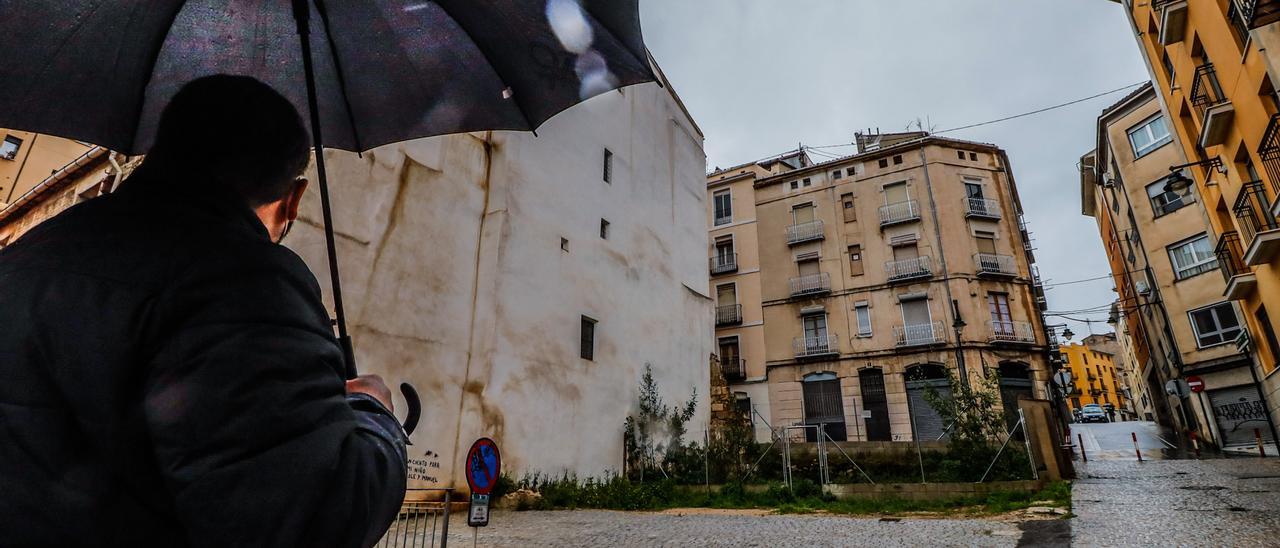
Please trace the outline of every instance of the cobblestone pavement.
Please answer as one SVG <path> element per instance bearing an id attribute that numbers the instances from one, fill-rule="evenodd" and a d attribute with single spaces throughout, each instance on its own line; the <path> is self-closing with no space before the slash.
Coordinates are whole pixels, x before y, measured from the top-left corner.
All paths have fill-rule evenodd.
<path id="1" fill-rule="evenodd" d="M 561 547 L 668 546 L 693 547 L 722 546 L 756 547 L 901 546 L 1015 546 L 1022 535 L 1019 524 L 988 520 L 955 520 L 909 519 L 893 522 L 869 518 L 787 515 L 739 515 L 717 514 L 683 515 L 659 513 L 596 511 L 510 512 L 498 511 L 493 513 L 490 526 L 479 530 L 477 546 Z M 471 547 L 472 532 L 465 524 L 464 515 L 450 522 L 450 546 Z"/>
<path id="2" fill-rule="evenodd" d="M 1072 541 L 1076 546 L 1280 546 L 1280 459 L 1245 458 L 1192 460 L 1099 460 L 1091 456 L 1087 464 L 1076 462 L 1078 475 L 1073 491 Z"/>

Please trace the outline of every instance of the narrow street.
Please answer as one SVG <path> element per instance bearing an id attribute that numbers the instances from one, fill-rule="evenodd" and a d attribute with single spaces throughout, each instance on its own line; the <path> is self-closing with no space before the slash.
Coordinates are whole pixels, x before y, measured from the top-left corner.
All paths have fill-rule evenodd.
<path id="1" fill-rule="evenodd" d="M 1151 422 L 1122 422 L 1105 424 L 1073 425 L 1073 435 L 1080 434 L 1089 462 L 1076 461 L 1078 477 L 1073 490 L 1072 542 L 1077 546 L 1167 546 L 1171 545 L 1274 546 L 1280 533 L 1280 459 L 1251 457 L 1183 459 L 1163 441 L 1174 441 Z M 1133 449 L 1133 432 L 1137 436 L 1144 460 L 1139 462 Z"/>

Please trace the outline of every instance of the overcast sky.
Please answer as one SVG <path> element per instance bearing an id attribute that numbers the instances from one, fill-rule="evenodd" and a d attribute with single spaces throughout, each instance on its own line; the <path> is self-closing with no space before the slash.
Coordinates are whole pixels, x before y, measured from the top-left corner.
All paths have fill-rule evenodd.
<path id="1" fill-rule="evenodd" d="M 857 129 L 904 130 L 918 118 L 938 130 L 1005 117 L 1089 96 L 1149 79 L 1121 6 L 1104 0 L 641 0 L 645 40 L 705 135 L 708 169 L 739 164 L 795 148 L 799 142 L 810 146 L 851 142 Z M 998 144 L 1009 152 L 1042 277 L 1050 284 L 1107 275 L 1109 271 L 1094 219 L 1081 216 L 1077 159 L 1093 147 L 1096 118 L 1102 109 L 1125 96 L 1122 92 L 1034 116 L 946 134 L 951 137 Z M 1049 288 L 1049 309 L 1056 311 L 1088 308 L 1113 302 L 1112 282 L 1103 280 Z M 1085 324 L 1070 323 L 1077 337 L 1090 333 Z M 1093 324 L 1093 332 L 1109 332 L 1110 325 Z M 827 151 L 850 155 L 852 147 Z M 1105 321 L 1106 313 L 1089 316 Z"/>

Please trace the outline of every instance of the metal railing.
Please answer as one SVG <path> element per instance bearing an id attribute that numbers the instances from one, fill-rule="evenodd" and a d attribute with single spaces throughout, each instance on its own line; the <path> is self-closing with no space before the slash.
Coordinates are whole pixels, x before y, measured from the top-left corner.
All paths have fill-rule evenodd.
<path id="1" fill-rule="evenodd" d="M 969 197 L 965 199 L 965 216 L 982 217 L 997 219 L 1001 218 L 1002 214 L 1000 205 L 997 200 L 986 199 L 982 198 Z"/>
<path id="2" fill-rule="evenodd" d="M 1245 263 L 1243 249 L 1239 235 L 1236 231 L 1223 232 L 1220 237 L 1215 250 L 1218 265 L 1224 277 L 1228 285 L 1233 277 L 1251 273 L 1250 269 Z"/>
<path id="3" fill-rule="evenodd" d="M 1182 0 L 1151 0 L 1151 9 L 1154 11 L 1159 11 L 1168 5 Z"/>
<path id="4" fill-rule="evenodd" d="M 987 323 L 991 336 L 991 342 L 1026 343 L 1035 343 L 1035 332 L 1031 322 L 1021 321 L 988 320 Z"/>
<path id="5" fill-rule="evenodd" d="M 716 307 L 716 325 L 719 326 L 737 324 L 742 322 L 742 304 L 730 304 Z"/>
<path id="6" fill-rule="evenodd" d="M 1016 265 L 1013 256 L 1005 255 L 982 253 L 978 253 L 974 255 L 974 261 L 979 274 L 1017 275 Z"/>
<path id="7" fill-rule="evenodd" d="M 802 358 L 823 355 L 834 354 L 838 354 L 838 338 L 832 335 L 816 337 L 800 337 L 793 339 L 793 349 L 797 358 Z"/>
<path id="8" fill-rule="evenodd" d="M 945 331 L 942 321 L 934 321 L 929 323 L 910 325 L 900 325 L 894 327 L 895 344 L 900 347 L 907 346 L 925 345 L 941 343 L 945 341 Z"/>
<path id="9" fill-rule="evenodd" d="M 725 216 L 720 216 L 718 215 L 714 217 L 714 226 L 718 226 L 728 224 L 732 221 L 732 214 Z"/>
<path id="10" fill-rule="evenodd" d="M 1280 1 L 1274 0 L 1232 0 L 1245 26 L 1250 29 L 1255 29 L 1280 20 Z M 1172 0 L 1157 0 L 1167 2 Z"/>
<path id="11" fill-rule="evenodd" d="M 786 233 L 788 244 L 792 245 L 808 241 L 824 239 L 824 228 L 823 221 L 819 220 L 814 220 L 787 226 Z"/>
<path id="12" fill-rule="evenodd" d="M 1271 117 L 1257 150 L 1272 188 L 1273 193 L 1280 194 L 1280 114 L 1276 114 Z"/>
<path id="13" fill-rule="evenodd" d="M 721 357 L 720 362 L 721 372 L 727 380 L 741 380 L 746 378 L 746 372 L 745 359 L 734 357 Z"/>
<path id="14" fill-rule="evenodd" d="M 885 264 L 885 269 L 888 280 L 892 282 L 897 281 L 927 277 L 931 276 L 930 256 L 920 256 L 915 258 L 893 261 L 887 261 Z"/>
<path id="15" fill-rule="evenodd" d="M 1233 211 L 1243 240 L 1246 245 L 1252 242 L 1257 233 L 1280 228 L 1271 210 L 1262 181 L 1253 181 L 1244 184 L 1233 207 Z"/>
<path id="16" fill-rule="evenodd" d="M 728 253 L 726 254 L 719 254 L 715 255 L 710 258 L 710 270 L 712 275 L 733 272 L 738 269 L 738 253 Z"/>
<path id="17" fill-rule="evenodd" d="M 813 274 L 790 278 L 789 283 L 790 295 L 794 297 L 798 296 L 825 293 L 831 291 L 831 285 L 829 273 L 822 272 L 822 273 Z"/>
<path id="18" fill-rule="evenodd" d="M 878 211 L 881 226 L 883 226 L 916 220 L 920 218 L 921 212 L 917 200 L 907 200 L 905 201 L 885 205 L 880 207 Z"/>
<path id="19" fill-rule="evenodd" d="M 450 507 L 453 493 L 453 489 L 407 489 L 406 497 L 396 518 L 376 546 L 382 548 L 411 548 L 434 547 L 447 548 Z"/>
<path id="20" fill-rule="evenodd" d="M 1211 107 L 1228 102 L 1227 98 L 1223 93 L 1212 63 L 1206 63 L 1196 68 L 1190 95 L 1192 105 L 1199 117 L 1203 128 L 1207 121 L 1205 117 L 1206 111 Z"/>

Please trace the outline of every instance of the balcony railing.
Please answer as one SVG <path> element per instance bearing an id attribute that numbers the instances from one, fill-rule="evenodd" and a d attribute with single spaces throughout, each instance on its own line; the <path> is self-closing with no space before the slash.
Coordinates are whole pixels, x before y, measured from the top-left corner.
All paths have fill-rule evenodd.
<path id="1" fill-rule="evenodd" d="M 731 356 L 729 357 L 721 357 L 719 360 L 721 371 L 725 378 L 730 381 L 737 380 L 741 380 L 746 378 L 746 370 L 745 359 Z"/>
<path id="2" fill-rule="evenodd" d="M 990 275 L 1013 276 L 1017 274 L 1016 264 L 1012 256 L 995 254 L 981 253 L 974 254 L 974 261 L 979 275 Z"/>
<path id="3" fill-rule="evenodd" d="M 1232 0 L 1236 7 L 1245 25 L 1251 29 L 1259 28 L 1280 20 L 1280 1 L 1274 0 Z"/>
<path id="4" fill-rule="evenodd" d="M 742 321 L 742 304 L 731 304 L 729 305 L 716 306 L 716 326 L 722 326 L 740 324 Z"/>
<path id="5" fill-rule="evenodd" d="M 1020 321 L 988 320 L 987 324 L 991 334 L 990 342 L 1009 343 L 1019 343 L 1034 344 L 1036 340 L 1034 328 L 1030 322 Z"/>
<path id="6" fill-rule="evenodd" d="M 728 273 L 734 272 L 738 270 L 738 253 L 716 254 L 710 258 L 710 271 L 712 275 Z"/>
<path id="7" fill-rule="evenodd" d="M 820 273 L 807 275 L 791 278 L 789 281 L 790 295 L 793 297 L 826 293 L 831 291 L 831 285 L 829 273 Z"/>
<path id="8" fill-rule="evenodd" d="M 967 217 L 979 217 L 993 219 L 1001 219 L 1001 208 L 999 202 L 995 200 L 971 197 L 965 198 L 965 213 Z"/>
<path id="9" fill-rule="evenodd" d="M 1210 108 L 1228 101 L 1221 88 L 1212 63 L 1206 63 L 1196 68 L 1190 95 L 1192 105 L 1198 114 L 1202 125 L 1207 125 L 1206 111 Z"/>
<path id="10" fill-rule="evenodd" d="M 1217 261 L 1225 280 L 1228 284 L 1234 276 L 1250 274 L 1251 270 L 1243 261 L 1243 249 L 1239 235 L 1236 231 L 1223 232 L 1220 237 L 1215 250 Z"/>
<path id="11" fill-rule="evenodd" d="M 890 225 L 918 220 L 921 214 L 917 200 L 907 200 L 901 202 L 893 203 L 879 207 L 879 219 L 881 227 Z"/>
<path id="12" fill-rule="evenodd" d="M 1267 198 L 1264 186 L 1261 181 L 1253 181 L 1244 184 L 1233 207 L 1233 211 L 1237 219 L 1242 238 L 1246 245 L 1252 242 L 1258 233 L 1276 229 L 1280 227 L 1270 209 L 1270 203 Z"/>
<path id="13" fill-rule="evenodd" d="M 1274 194 L 1280 195 L 1280 114 L 1274 114 L 1271 118 L 1257 150 L 1271 185 Z"/>
<path id="14" fill-rule="evenodd" d="M 899 347 L 937 344 L 945 342 L 945 334 L 943 322 L 938 321 L 928 323 L 912 325 L 894 326 L 895 345 Z"/>
<path id="15" fill-rule="evenodd" d="M 926 278 L 932 275 L 929 256 L 920 256 L 915 258 L 893 261 L 889 261 L 885 263 L 885 268 L 888 281 L 893 282 L 922 278 Z"/>
<path id="16" fill-rule="evenodd" d="M 809 241 L 824 239 L 824 228 L 823 221 L 819 220 L 814 220 L 806 222 L 788 226 L 786 231 L 788 244 L 793 245 Z"/>
<path id="17" fill-rule="evenodd" d="M 796 358 L 811 358 L 817 356 L 823 356 L 839 353 L 838 342 L 838 338 L 832 334 L 827 336 L 811 337 L 801 337 L 793 339 L 793 347 Z"/>

